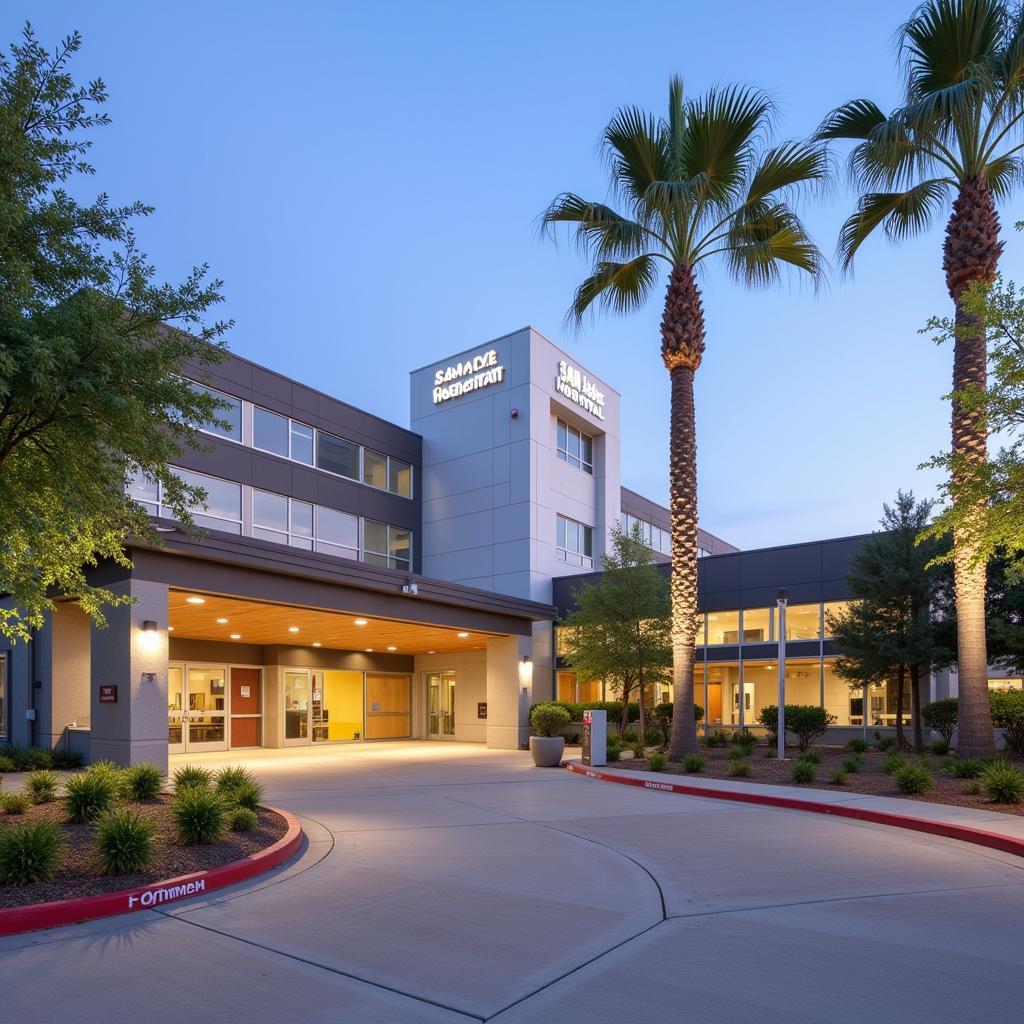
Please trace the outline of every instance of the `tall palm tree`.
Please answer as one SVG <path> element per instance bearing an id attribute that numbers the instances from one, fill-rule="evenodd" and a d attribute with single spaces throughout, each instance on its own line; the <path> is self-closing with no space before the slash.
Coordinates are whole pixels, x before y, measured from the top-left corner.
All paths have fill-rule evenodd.
<path id="1" fill-rule="evenodd" d="M 967 484 L 987 460 L 987 428 L 977 403 L 962 403 L 954 396 L 987 387 L 987 351 L 983 333 L 969 331 L 972 321 L 962 308 L 962 296 L 973 284 L 993 282 L 1002 248 L 996 202 L 1007 197 L 1021 178 L 1024 117 L 1024 37 L 1020 10 L 1000 0 L 930 0 L 917 8 L 898 33 L 904 93 L 902 104 L 887 116 L 874 102 L 860 98 L 835 109 L 816 133 L 819 140 L 853 139 L 857 142 L 850 155 L 850 174 L 862 192 L 857 209 L 841 229 L 839 248 L 842 265 L 848 268 L 864 240 L 880 226 L 888 238 L 900 241 L 925 229 L 953 203 L 946 225 L 943 268 L 960 327 L 953 354 L 952 461 L 951 493 L 963 527 L 954 530 L 954 572 L 957 615 L 960 708 L 958 752 L 967 758 L 993 751 L 993 735 L 988 694 L 984 603 L 987 569 L 971 536 L 985 513 Z"/>
<path id="2" fill-rule="evenodd" d="M 680 77 L 670 80 L 667 115 L 663 120 L 633 106 L 618 110 L 602 133 L 610 171 L 613 207 L 564 192 L 544 212 L 541 224 L 549 233 L 565 222 L 592 263 L 592 273 L 577 287 L 567 319 L 578 325 L 593 306 L 620 314 L 637 310 L 656 288 L 659 263 L 666 264 L 668 280 L 661 323 L 661 358 L 671 377 L 670 443 L 671 582 L 674 709 L 670 756 L 696 749 L 693 683 L 697 618 L 697 518 L 694 378 L 705 348 L 705 327 L 698 273 L 717 256 L 741 285 L 771 285 L 788 266 L 818 277 L 823 259 L 789 204 L 790 192 L 827 177 L 826 155 L 820 144 L 788 141 L 770 147 L 772 103 L 763 92 L 739 85 L 718 89 L 686 101 Z"/>

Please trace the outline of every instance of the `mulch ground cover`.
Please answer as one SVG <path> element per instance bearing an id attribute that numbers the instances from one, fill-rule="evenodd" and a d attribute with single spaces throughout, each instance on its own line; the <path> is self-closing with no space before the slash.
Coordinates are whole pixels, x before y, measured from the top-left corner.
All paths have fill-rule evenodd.
<path id="1" fill-rule="evenodd" d="M 95 830 L 92 825 L 67 823 L 62 799 L 30 807 L 24 815 L 0 815 L 0 829 L 27 823 L 48 821 L 60 823 L 65 845 L 59 868 L 51 880 L 22 887 L 0 885 L 0 908 L 5 908 L 89 896 L 153 883 L 198 871 L 211 869 L 251 855 L 279 840 L 287 831 L 286 820 L 279 815 L 261 808 L 256 828 L 248 832 L 226 831 L 219 842 L 201 846 L 188 846 L 178 843 L 170 814 L 171 796 L 163 795 L 152 800 L 136 801 L 128 805 L 155 822 L 154 857 L 149 869 L 143 873 L 130 875 L 104 875 L 96 857 L 93 841 Z"/>
<path id="2" fill-rule="evenodd" d="M 735 782 L 785 785 L 800 789 L 825 789 L 899 798 L 904 800 L 945 804 L 1024 816 L 1024 804 L 999 804 L 991 802 L 984 792 L 975 794 L 968 792 L 979 780 L 958 779 L 939 770 L 948 757 L 930 754 L 924 755 L 932 772 L 933 787 L 924 793 L 916 795 L 903 794 L 898 791 L 892 776 L 882 771 L 883 752 L 872 750 L 862 755 L 864 762 L 858 773 L 848 773 L 844 785 L 830 784 L 829 779 L 853 753 L 842 746 L 817 746 L 822 761 L 816 767 L 816 780 L 800 787 L 791 780 L 792 763 L 801 755 L 797 748 L 787 748 L 787 762 L 781 763 L 773 757 L 768 757 L 769 748 L 762 743 L 753 748 L 749 761 L 752 771 L 750 777 L 734 778 L 728 774 L 728 748 L 701 748 L 700 753 L 705 759 L 705 770 L 689 777 L 719 779 L 728 779 Z M 633 758 L 628 751 L 623 751 L 620 761 L 608 763 L 609 769 L 648 770 L 646 759 Z M 670 761 L 663 774 L 688 775 L 680 763 Z M 1024 768 L 1021 758 L 1006 754 L 1007 759 Z M 907 761 L 916 759 L 916 754 L 905 754 Z"/>

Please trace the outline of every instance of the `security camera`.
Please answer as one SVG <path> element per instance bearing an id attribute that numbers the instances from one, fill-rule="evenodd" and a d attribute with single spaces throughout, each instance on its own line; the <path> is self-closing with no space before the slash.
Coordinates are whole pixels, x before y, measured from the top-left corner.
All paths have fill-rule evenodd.
<path id="1" fill-rule="evenodd" d="M 402 586 L 402 591 L 407 594 L 413 596 L 418 595 L 418 588 L 416 582 L 410 582 Z"/>

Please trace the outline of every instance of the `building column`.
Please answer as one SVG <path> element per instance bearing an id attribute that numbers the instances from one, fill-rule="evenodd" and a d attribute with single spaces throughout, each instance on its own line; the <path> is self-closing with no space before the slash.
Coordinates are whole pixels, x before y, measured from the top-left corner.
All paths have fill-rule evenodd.
<path id="1" fill-rule="evenodd" d="M 532 641 L 530 637 L 507 636 L 489 639 L 487 645 L 486 689 L 487 697 L 487 744 L 488 748 L 517 750 L 527 746 L 529 735 L 529 709 L 533 700 L 533 669 L 532 660 Z"/>
<path id="2" fill-rule="evenodd" d="M 91 718 L 90 757 L 92 761 L 107 759 L 124 765 L 150 761 L 166 772 L 168 765 L 168 586 L 132 578 L 110 586 L 114 592 L 131 596 L 135 603 L 104 610 L 108 625 L 105 629 L 92 628 L 91 647 Z M 117 686 L 116 702 L 100 702 L 102 686 Z M 157 626 L 156 633 L 143 633 L 143 622 L 153 620 Z"/>

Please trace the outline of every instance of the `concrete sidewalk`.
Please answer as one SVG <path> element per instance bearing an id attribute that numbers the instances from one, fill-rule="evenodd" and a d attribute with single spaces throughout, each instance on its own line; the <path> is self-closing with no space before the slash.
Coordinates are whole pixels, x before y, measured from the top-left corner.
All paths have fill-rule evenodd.
<path id="1" fill-rule="evenodd" d="M 291 867 L 255 883 L 155 912 L 0 941 L 5 1017 L 30 1024 L 63 1017 L 90 1024 L 144 1017 L 148 1024 L 167 1022 L 457 1022 L 698 1022 L 708 1024 L 863 1022 L 866 1015 L 907 1024 L 1018 1018 L 1020 1009 L 1020 920 L 1024 919 L 1024 865 L 1014 857 L 928 836 L 823 816 L 633 789 L 532 767 L 528 755 L 488 751 L 480 746 L 425 744 L 369 745 L 249 759 L 267 788 L 267 800 L 301 815 L 310 843 Z"/>

